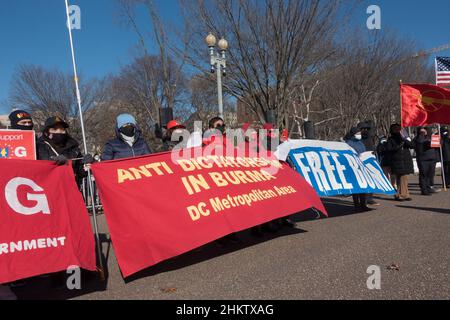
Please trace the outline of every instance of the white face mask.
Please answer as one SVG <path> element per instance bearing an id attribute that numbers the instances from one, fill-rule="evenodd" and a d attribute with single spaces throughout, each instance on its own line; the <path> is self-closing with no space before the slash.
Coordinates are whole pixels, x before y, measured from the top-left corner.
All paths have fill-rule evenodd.
<path id="1" fill-rule="evenodd" d="M 362 139 L 362 135 L 361 134 L 357 134 L 356 136 L 355 134 L 355 137 L 357 140 L 361 140 Z"/>

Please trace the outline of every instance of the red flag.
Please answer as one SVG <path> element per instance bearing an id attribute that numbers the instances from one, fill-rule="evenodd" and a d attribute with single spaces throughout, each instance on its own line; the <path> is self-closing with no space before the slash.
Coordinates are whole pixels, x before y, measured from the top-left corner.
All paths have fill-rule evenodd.
<path id="1" fill-rule="evenodd" d="M 73 172 L 72 166 L 64 166 L 58 167 L 47 161 L 7 160 L 0 160 L 0 283 L 6 283 L 21 279 L 65 270 L 73 265 L 92 271 L 96 269 L 94 240 L 87 211 L 80 193 L 77 189 Z"/>
<path id="2" fill-rule="evenodd" d="M 141 270 L 194 249 L 231 233 L 236 232 L 282 217 L 314 207 L 326 214 L 325 209 L 315 191 L 301 176 L 286 165 L 282 165 L 277 161 L 258 157 L 216 156 L 205 156 L 201 148 L 189 150 L 200 155 L 178 160 L 171 160 L 171 153 L 159 154 L 140 158 L 97 163 L 92 166 L 103 204 L 116 255 L 123 275 L 127 277 Z M 272 172 L 271 164 L 279 170 Z"/>
<path id="3" fill-rule="evenodd" d="M 421 126 L 434 124 L 438 123 L 443 124 L 450 124 L 450 90 L 433 85 L 425 84 L 401 84 L 402 116 L 402 126 L 405 127 Z"/>

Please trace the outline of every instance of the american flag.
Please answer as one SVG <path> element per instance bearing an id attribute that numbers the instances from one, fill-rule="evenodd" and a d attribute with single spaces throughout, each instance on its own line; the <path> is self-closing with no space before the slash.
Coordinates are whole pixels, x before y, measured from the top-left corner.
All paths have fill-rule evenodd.
<path id="1" fill-rule="evenodd" d="M 436 84 L 439 86 L 450 86 L 450 57 L 437 57 L 436 60 Z"/>

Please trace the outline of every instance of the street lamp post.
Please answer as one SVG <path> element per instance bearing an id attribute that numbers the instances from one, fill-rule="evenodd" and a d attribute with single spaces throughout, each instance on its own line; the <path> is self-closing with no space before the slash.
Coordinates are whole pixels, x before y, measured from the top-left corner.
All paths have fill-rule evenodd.
<path id="1" fill-rule="evenodd" d="M 228 43 L 223 37 L 218 43 L 219 52 L 215 52 L 216 42 L 216 37 L 211 33 L 209 33 L 205 40 L 209 48 L 210 55 L 211 73 L 216 72 L 217 76 L 218 100 L 219 112 L 219 116 L 224 120 L 223 105 L 222 80 L 222 75 L 226 77 L 226 58 L 225 54 L 228 47 Z"/>

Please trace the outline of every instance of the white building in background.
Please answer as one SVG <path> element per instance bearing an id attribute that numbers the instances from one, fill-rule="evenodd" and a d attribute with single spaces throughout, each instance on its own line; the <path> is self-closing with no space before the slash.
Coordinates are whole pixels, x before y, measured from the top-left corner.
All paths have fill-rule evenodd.
<path id="1" fill-rule="evenodd" d="M 10 125 L 9 116 L 7 115 L 0 115 L 0 129 L 7 129 Z"/>

